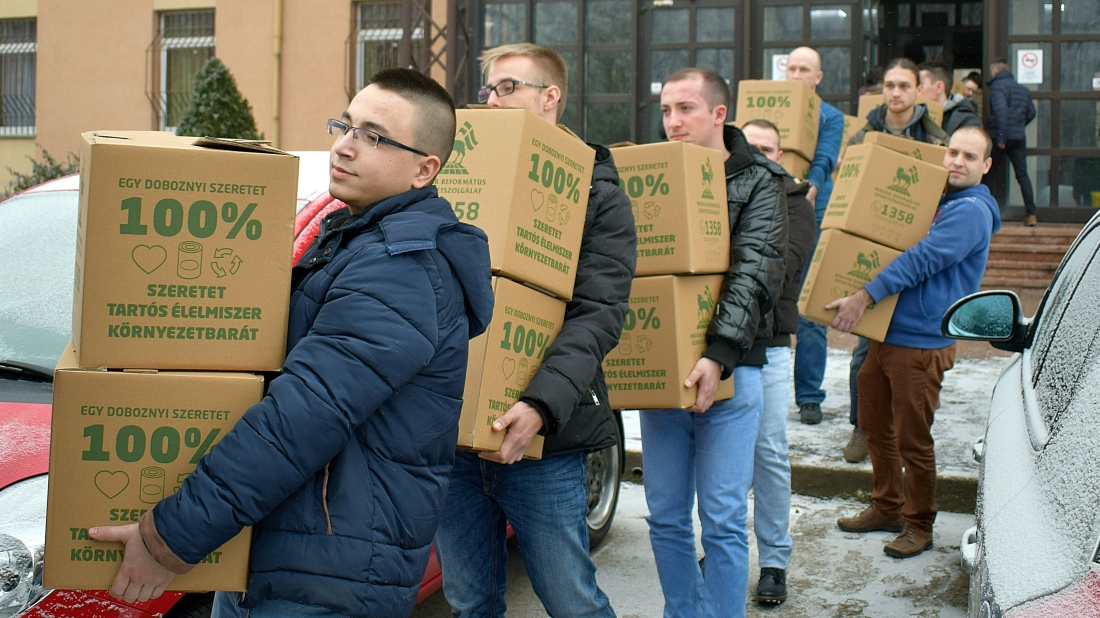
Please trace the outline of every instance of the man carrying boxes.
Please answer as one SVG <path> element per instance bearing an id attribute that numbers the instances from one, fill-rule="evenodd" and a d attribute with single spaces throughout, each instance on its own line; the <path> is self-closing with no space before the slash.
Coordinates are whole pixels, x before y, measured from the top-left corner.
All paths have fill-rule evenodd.
<path id="1" fill-rule="evenodd" d="M 791 399 L 791 336 L 799 330 L 801 319 L 797 307 L 803 276 L 803 268 L 811 255 L 818 229 L 813 206 L 806 196 L 808 183 L 785 177 L 784 181 L 789 225 L 785 275 L 782 293 L 773 310 L 775 333 L 767 348 L 767 362 L 762 369 L 763 406 L 754 452 L 753 484 L 754 498 L 754 527 L 759 553 L 760 577 L 754 599 L 760 603 L 778 604 L 786 600 L 786 569 L 790 558 L 792 543 L 789 531 L 791 485 L 786 426 Z M 742 130 L 747 140 L 774 163 L 782 157 L 779 129 L 766 120 L 758 119 L 745 124 Z"/>
<path id="2" fill-rule="evenodd" d="M 699 385 L 695 404 L 687 409 L 642 410 L 641 415 L 645 485 L 652 545 L 665 601 L 666 616 L 744 616 L 748 581 L 747 496 L 752 480 L 752 455 L 762 407 L 761 366 L 766 363 L 766 349 L 773 334 L 770 313 L 782 289 L 786 266 L 787 222 L 782 180 L 787 173 L 753 149 L 738 128 L 724 125 L 730 98 L 725 79 L 711 71 L 689 67 L 670 75 L 660 94 L 664 128 L 670 140 L 690 142 L 723 152 L 731 240 L 730 265 L 716 300 L 717 308 L 706 332 L 707 348 L 684 383 L 688 388 Z M 697 492 L 706 567 L 705 580 L 697 561 L 691 515 Z M 721 378 L 734 378 L 734 398 L 715 403 L 713 399 Z"/>
<path id="3" fill-rule="evenodd" d="M 856 516 L 838 519 L 838 527 L 847 532 L 889 531 L 902 533 L 884 548 L 886 554 L 900 559 L 916 555 L 932 546 L 936 504 L 936 473 L 934 443 L 930 432 L 944 373 L 952 367 L 955 355 L 954 343 L 940 334 L 940 323 L 946 310 L 959 299 L 978 290 L 987 262 L 990 238 L 1000 227 L 999 208 L 981 179 L 991 166 L 992 139 L 980 127 L 966 126 L 955 131 L 943 161 L 950 174 L 932 226 L 925 238 L 902 253 L 857 293 L 830 302 L 825 308 L 838 310 L 832 326 L 846 332 L 857 326 L 868 307 L 892 295 L 900 295 L 884 342 L 872 342 L 859 375 L 859 426 L 867 436 L 873 472 L 872 504 Z"/>
<path id="4" fill-rule="evenodd" d="M 488 250 L 484 233 L 459 222 L 431 183 L 450 152 L 454 133 L 453 103 L 443 87 L 414 70 L 394 69 L 381 72 L 352 101 L 341 119 L 327 123 L 332 136 L 330 193 L 349 205 L 328 215 L 316 240 L 293 270 L 286 361 L 261 402 L 252 406 L 173 494 L 142 515 L 138 524 L 90 530 L 92 539 L 125 542 L 125 557 L 110 592 L 131 602 L 158 596 L 169 583 L 249 524 L 254 527 L 247 595 L 218 592 L 213 615 L 360 615 L 404 617 L 412 611 L 447 492 L 466 368 L 468 338 L 484 331 L 492 308 Z"/>
<path id="5" fill-rule="evenodd" d="M 542 364 L 510 408 L 492 423 L 492 430 L 505 433 L 499 451 L 457 454 L 447 505 L 436 543 L 443 574 L 443 591 L 456 617 L 504 615 L 506 521 L 511 523 L 523 551 L 528 574 L 540 600 L 551 616 L 614 617 L 608 598 L 597 586 L 594 566 L 589 555 L 587 460 L 585 453 L 617 444 L 618 426 L 609 404 L 600 363 L 619 340 L 635 265 L 636 236 L 630 202 L 617 185 L 618 175 L 609 150 L 595 145 L 596 154 L 586 211 L 574 211 L 572 217 L 584 222 L 575 271 L 575 283 L 556 337 L 545 351 Z M 567 77 L 564 59 L 551 49 L 530 44 L 514 44 L 487 50 L 480 58 L 486 84 L 478 98 L 491 107 L 520 107 L 554 124 L 565 110 Z M 545 438 L 540 460 L 521 459 L 536 434 Z M 514 111 L 484 111 L 502 117 Z"/>

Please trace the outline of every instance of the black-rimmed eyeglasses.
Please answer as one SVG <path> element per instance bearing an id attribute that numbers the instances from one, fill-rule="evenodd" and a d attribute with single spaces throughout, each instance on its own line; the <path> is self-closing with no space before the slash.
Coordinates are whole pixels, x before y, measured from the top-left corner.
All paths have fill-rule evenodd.
<path id="1" fill-rule="evenodd" d="M 516 85 L 523 85 L 538 88 L 545 88 L 549 85 L 532 83 L 514 79 L 505 79 L 492 86 L 485 86 L 478 91 L 478 99 L 480 103 L 487 103 L 492 92 L 496 92 L 498 97 L 502 97 L 513 93 Z"/>
<path id="2" fill-rule="evenodd" d="M 343 122 L 333 119 L 329 119 L 327 125 L 328 134 L 339 137 L 347 134 L 350 129 L 352 132 L 353 140 L 377 148 L 379 143 L 383 143 L 412 152 L 421 156 L 429 156 L 428 154 L 381 135 L 374 131 L 358 127 L 353 127 Z"/>

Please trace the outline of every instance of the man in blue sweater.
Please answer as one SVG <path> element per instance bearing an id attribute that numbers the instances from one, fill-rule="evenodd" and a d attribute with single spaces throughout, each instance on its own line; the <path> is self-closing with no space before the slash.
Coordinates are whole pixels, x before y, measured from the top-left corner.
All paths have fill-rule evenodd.
<path id="1" fill-rule="evenodd" d="M 800 419 L 803 423 L 816 424 L 822 421 L 821 403 L 827 395 L 822 388 L 827 355 L 827 328 L 800 316 L 797 330 L 794 368 L 795 400 L 800 409 Z M 823 101 L 820 108 L 818 140 L 813 159 L 805 180 L 811 185 L 806 198 L 813 204 L 819 236 L 821 222 L 833 189 L 832 175 L 837 163 L 844 127 L 843 112 Z M 788 81 L 801 80 L 815 91 L 824 77 L 820 55 L 811 47 L 798 47 L 789 54 L 786 75 Z M 812 247 L 802 272 L 809 271 L 809 259 L 813 254 Z"/>
<path id="2" fill-rule="evenodd" d="M 838 527 L 847 532 L 892 531 L 901 534 L 883 548 L 886 554 L 898 558 L 912 557 L 931 547 L 933 524 L 937 514 L 934 442 L 930 430 L 939 399 L 943 374 L 954 365 L 955 349 L 953 341 L 942 336 L 939 325 L 945 312 L 955 301 L 978 290 L 988 257 L 990 238 L 1000 227 L 999 208 L 981 179 L 991 166 L 992 140 L 980 127 L 970 126 L 959 128 L 950 140 L 943 164 L 950 170 L 947 185 L 928 235 L 889 264 L 874 280 L 853 295 L 833 301 L 825 308 L 839 310 L 831 326 L 850 332 L 868 306 L 896 293 L 900 295 L 884 343 L 871 342 L 866 359 L 858 375 L 859 425 L 867 437 L 873 472 L 872 504 L 856 516 L 838 519 Z M 903 492 L 903 479 L 909 495 L 907 500 Z"/>

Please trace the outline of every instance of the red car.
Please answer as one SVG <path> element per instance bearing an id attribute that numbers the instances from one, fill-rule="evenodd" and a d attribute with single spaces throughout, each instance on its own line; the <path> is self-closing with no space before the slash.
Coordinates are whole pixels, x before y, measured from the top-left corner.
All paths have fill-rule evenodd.
<path id="1" fill-rule="evenodd" d="M 79 179 L 75 174 L 40 185 L 0 202 L 0 618 L 85 618 L 198 618 L 209 616 L 213 593 L 166 593 L 151 602 L 129 604 L 109 596 L 105 591 L 43 590 L 41 580 L 45 524 L 53 369 L 71 335 L 72 288 L 78 204 Z M 321 218 L 344 205 L 327 194 L 328 153 L 300 152 L 301 163 L 293 259 L 297 260 L 316 235 Z M 602 542 L 612 524 L 623 463 L 622 445 L 589 455 L 589 528 L 592 548 Z M 418 603 L 440 589 L 443 580 L 433 550 L 421 587 Z"/>

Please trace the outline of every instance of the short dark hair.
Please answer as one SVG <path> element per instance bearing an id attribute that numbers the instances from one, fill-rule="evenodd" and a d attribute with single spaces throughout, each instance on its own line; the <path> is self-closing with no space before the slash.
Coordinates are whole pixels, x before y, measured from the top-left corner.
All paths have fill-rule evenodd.
<path id="1" fill-rule="evenodd" d="M 907 58 L 896 58 L 887 63 L 884 73 L 895 68 L 899 68 L 910 71 L 914 75 L 915 81 L 915 85 L 919 85 L 920 81 L 919 69 L 915 63 Z"/>
<path id="2" fill-rule="evenodd" d="M 877 86 L 882 84 L 885 69 L 880 66 L 874 66 L 869 71 L 865 80 L 865 86 Z"/>
<path id="3" fill-rule="evenodd" d="M 759 128 L 773 131 L 777 137 L 777 144 L 780 144 L 781 140 L 780 131 L 777 125 L 767 119 L 759 118 L 747 121 L 741 127 L 754 126 Z"/>
<path id="4" fill-rule="evenodd" d="M 946 93 L 950 94 L 954 84 L 954 79 L 951 70 L 944 64 L 940 62 L 925 62 L 918 66 L 920 71 L 928 71 L 932 76 L 934 82 L 939 81 L 944 83 Z"/>
<path id="5" fill-rule="evenodd" d="M 1009 69 L 1009 65 L 1004 57 L 995 59 L 991 64 L 991 67 L 1001 71 Z"/>
<path id="6" fill-rule="evenodd" d="M 725 105 L 728 113 L 730 102 L 730 91 L 725 79 L 715 72 L 707 69 L 691 67 L 678 70 L 672 74 L 665 80 L 664 84 L 687 80 L 698 76 L 703 82 L 702 94 L 712 112 L 718 105 Z"/>
<path id="7" fill-rule="evenodd" d="M 976 132 L 983 138 L 985 146 L 984 149 L 984 156 L 983 160 L 991 158 L 993 143 L 991 137 L 986 130 L 977 125 L 967 125 L 957 128 L 952 136 L 964 131 Z"/>
<path id="8" fill-rule="evenodd" d="M 972 71 L 967 75 L 963 78 L 963 81 L 970 81 L 976 84 L 980 87 L 982 84 L 982 77 L 981 73 L 976 71 Z"/>
<path id="9" fill-rule="evenodd" d="M 394 93 L 413 104 L 418 113 L 413 120 L 415 147 L 440 158 L 441 163 L 445 163 L 450 156 L 454 143 L 456 128 L 455 106 L 449 93 L 438 83 L 426 75 L 410 69 L 399 68 L 381 70 L 371 78 L 369 85 L 374 85 L 383 90 Z"/>

